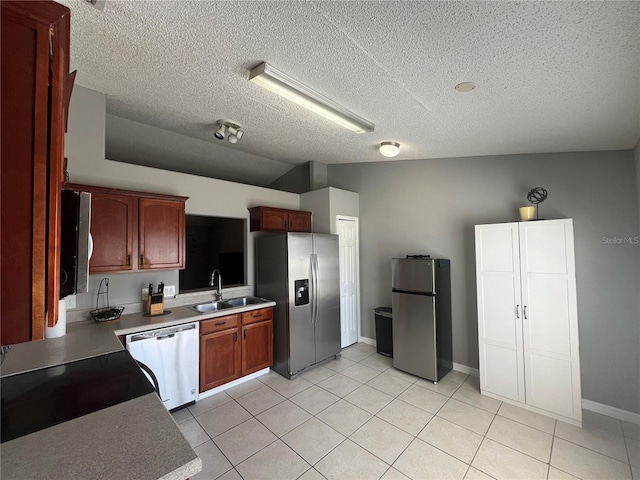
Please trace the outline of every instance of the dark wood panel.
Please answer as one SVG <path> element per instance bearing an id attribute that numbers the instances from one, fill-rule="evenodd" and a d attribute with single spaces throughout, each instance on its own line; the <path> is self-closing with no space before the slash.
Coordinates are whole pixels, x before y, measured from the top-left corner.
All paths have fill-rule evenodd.
<path id="1" fill-rule="evenodd" d="M 1 77 L 2 89 L 2 198 L 0 202 L 2 213 L 2 273 L 0 277 L 2 330 L 2 344 L 44 339 L 45 316 L 52 327 L 58 320 L 59 281 L 60 193 L 64 145 L 63 114 L 63 96 L 69 68 L 69 9 L 52 1 L 33 2 L 5 1 L 0 2 L 2 25 Z"/>
<path id="2" fill-rule="evenodd" d="M 242 376 L 247 375 L 268 367 L 272 366 L 273 362 L 273 322 L 270 320 L 247 325 L 242 327 L 243 338 L 242 357 Z"/>
<path id="3" fill-rule="evenodd" d="M 1 90 L 1 197 L 1 274 L 0 278 L 1 298 L 1 345 L 28 341 L 31 337 L 31 300 L 32 278 L 31 265 L 33 224 L 34 128 L 35 97 L 33 93 L 36 87 L 36 66 L 33 60 L 36 51 L 37 37 L 34 29 L 9 20 L 3 8 L 1 20 L 1 45 L 0 56 L 2 63 L 0 72 Z"/>
<path id="4" fill-rule="evenodd" d="M 139 198 L 139 269 L 155 269 L 184 268 L 185 260 L 184 244 L 185 240 L 185 211 L 184 202 L 146 198 Z"/>
<path id="5" fill-rule="evenodd" d="M 135 197 L 98 193 L 92 193 L 92 212 L 91 229 L 94 245 L 93 254 L 90 261 L 90 273 L 117 271 L 130 271 L 135 269 L 137 260 L 134 254 L 134 236 L 136 220 L 136 201 Z"/>
<path id="6" fill-rule="evenodd" d="M 294 232 L 311 232 L 312 229 L 311 212 L 305 212 L 301 211 L 299 212 L 290 212 L 289 215 L 289 222 L 288 220 L 289 231 Z"/>
<path id="7" fill-rule="evenodd" d="M 259 309 L 246 312 L 242 313 L 242 324 L 244 325 L 260 321 L 268 320 L 273 318 L 273 310 L 272 306 L 267 308 Z"/>
<path id="8" fill-rule="evenodd" d="M 239 325 L 239 321 L 240 315 L 236 314 L 200 321 L 200 333 L 201 335 L 209 333 L 228 329 L 236 327 Z"/>
<path id="9" fill-rule="evenodd" d="M 203 392 L 234 380 L 240 377 L 241 372 L 240 342 L 238 328 L 206 334 L 200 337 L 200 392 Z"/>

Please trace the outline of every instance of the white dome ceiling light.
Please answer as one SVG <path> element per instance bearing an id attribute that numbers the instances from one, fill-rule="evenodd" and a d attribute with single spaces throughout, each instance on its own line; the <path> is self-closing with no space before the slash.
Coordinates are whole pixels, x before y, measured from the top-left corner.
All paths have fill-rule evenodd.
<path id="1" fill-rule="evenodd" d="M 472 82 L 464 82 L 459 84 L 454 87 L 457 92 L 464 93 L 473 91 L 476 87 L 476 85 Z"/>
<path id="2" fill-rule="evenodd" d="M 396 142 L 382 142 L 379 147 L 379 151 L 383 156 L 388 157 L 394 157 L 398 155 L 400 151 L 400 144 Z"/>

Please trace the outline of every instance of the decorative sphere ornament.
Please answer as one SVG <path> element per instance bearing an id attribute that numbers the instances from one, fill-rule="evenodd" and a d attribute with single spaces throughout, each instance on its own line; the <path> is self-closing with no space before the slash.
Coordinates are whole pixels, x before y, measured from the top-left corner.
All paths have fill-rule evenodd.
<path id="1" fill-rule="evenodd" d="M 536 205 L 546 200 L 548 193 L 546 189 L 542 187 L 536 187 L 528 191 L 527 198 L 529 202 Z"/>

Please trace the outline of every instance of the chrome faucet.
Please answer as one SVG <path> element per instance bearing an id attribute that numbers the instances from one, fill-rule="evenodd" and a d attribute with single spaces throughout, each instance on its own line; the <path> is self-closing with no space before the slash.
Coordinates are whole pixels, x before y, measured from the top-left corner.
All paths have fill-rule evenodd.
<path id="1" fill-rule="evenodd" d="M 214 294 L 214 301 L 222 301 L 221 285 L 222 287 L 222 277 L 218 269 L 214 269 L 211 275 L 210 282 L 209 286 L 216 287 L 216 291 Z M 217 283 L 216 281 L 217 278 Z"/>

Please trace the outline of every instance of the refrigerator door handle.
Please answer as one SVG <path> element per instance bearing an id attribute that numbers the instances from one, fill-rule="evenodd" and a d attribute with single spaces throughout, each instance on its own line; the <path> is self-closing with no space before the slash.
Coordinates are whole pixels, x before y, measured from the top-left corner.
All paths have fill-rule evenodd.
<path id="1" fill-rule="evenodd" d="M 318 271 L 317 254 L 312 254 L 311 259 L 311 263 L 313 284 L 312 317 L 312 323 L 316 324 L 318 315 Z"/>

